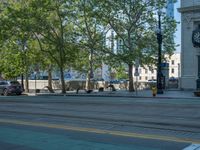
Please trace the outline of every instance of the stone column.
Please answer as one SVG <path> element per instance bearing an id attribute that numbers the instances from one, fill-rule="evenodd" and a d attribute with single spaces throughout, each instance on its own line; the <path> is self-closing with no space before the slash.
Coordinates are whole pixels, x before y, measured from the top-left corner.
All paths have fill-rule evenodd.
<path id="1" fill-rule="evenodd" d="M 181 12 L 181 56 L 181 75 L 180 88 L 183 89 L 192 89 L 192 90 L 196 89 L 196 80 L 198 77 L 198 57 L 200 50 L 200 48 L 197 48 L 193 47 L 192 38 L 192 33 L 200 24 L 200 5 L 193 5 L 194 3 L 188 1 L 182 0 L 181 3 L 181 7 L 179 10 L 179 12 Z"/>

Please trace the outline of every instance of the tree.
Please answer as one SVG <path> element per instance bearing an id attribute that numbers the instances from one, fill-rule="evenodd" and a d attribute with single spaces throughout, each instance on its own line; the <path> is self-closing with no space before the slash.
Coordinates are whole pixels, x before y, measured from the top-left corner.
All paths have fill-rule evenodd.
<path id="1" fill-rule="evenodd" d="M 53 64 L 53 59 L 52 61 L 51 57 L 47 57 L 46 55 L 47 54 L 40 50 L 42 49 L 39 44 L 37 40 L 35 40 L 30 44 L 29 48 L 33 51 L 34 55 L 32 57 L 32 72 L 36 72 L 37 73 L 39 71 L 44 70 L 48 72 L 48 88 L 51 93 L 54 93 L 52 83 L 52 72 L 53 68 L 57 67 L 55 66 L 57 65 Z M 44 46 L 42 47 L 48 47 L 46 46 L 42 45 Z"/>
<path id="2" fill-rule="evenodd" d="M 102 62 L 102 53 L 100 50 L 103 48 L 102 41 L 104 31 L 104 27 L 101 20 L 96 15 L 95 17 L 97 7 L 95 1 L 91 0 L 92 1 L 84 0 L 79 0 L 76 4 L 77 13 L 74 16 L 74 22 L 77 28 L 77 32 L 79 36 L 79 43 L 83 52 L 81 53 L 85 55 L 86 55 L 86 59 L 84 59 L 84 67 L 86 68 L 87 72 L 86 88 L 87 90 L 91 89 L 90 85 L 91 78 L 93 78 L 93 73 L 97 66 L 101 66 Z"/>
<path id="3" fill-rule="evenodd" d="M 2 2 L 1 3 L 1 7 L 3 7 L 1 14 L 1 21 L 0 19 L 1 25 L 1 41 L 3 42 L 2 47 L 4 52 L 3 61 L 5 62 L 4 69 L 4 74 L 7 74 L 7 77 L 12 78 L 12 76 L 16 76 L 20 74 L 22 74 L 22 78 L 24 73 L 25 75 L 26 83 L 25 90 L 28 92 L 29 89 L 28 84 L 29 68 L 30 70 L 31 60 L 31 51 L 29 51 L 28 41 L 30 40 L 31 42 L 31 35 L 29 31 L 30 31 L 29 24 L 28 20 L 26 18 L 28 14 L 28 11 L 26 11 L 26 1 L 20 0 L 22 1 L 16 2 L 18 1 L 7 1 L 6 3 Z M 8 70 L 12 70 L 12 74 L 11 71 Z M 14 71 L 18 73 L 14 73 L 14 72 Z"/>
<path id="4" fill-rule="evenodd" d="M 77 46 L 75 37 L 73 33 L 74 29 L 74 27 L 71 20 L 71 15 L 73 12 L 73 2 L 70 2 L 66 0 L 61 1 L 59 0 L 44 0 L 40 1 L 36 0 L 32 0 L 32 1 L 29 6 L 29 9 L 32 10 L 31 15 L 31 20 L 32 20 L 30 25 L 32 29 L 32 31 L 35 37 L 38 41 L 41 51 L 47 54 L 47 55 L 58 66 L 60 70 L 61 77 L 62 93 L 66 93 L 64 77 L 64 71 L 65 67 L 69 65 L 70 66 L 75 61 L 78 49 Z"/>
<path id="5" fill-rule="evenodd" d="M 129 91 L 134 91 L 133 84 L 133 75 L 132 71 L 136 61 L 139 58 L 141 65 L 146 64 L 155 63 L 156 53 L 157 49 L 157 45 L 156 36 L 154 32 L 157 21 L 155 17 L 156 9 L 165 7 L 165 0 L 159 0 L 155 1 L 149 0 L 112 0 L 110 1 L 104 0 L 102 1 L 96 1 L 96 2 L 100 8 L 97 14 L 103 21 L 111 27 L 115 34 L 114 39 L 118 42 L 117 47 L 117 52 L 107 51 L 107 52 L 111 57 L 115 58 L 119 61 L 123 62 L 128 65 L 129 83 Z M 168 51 L 170 50 L 166 49 Z"/>

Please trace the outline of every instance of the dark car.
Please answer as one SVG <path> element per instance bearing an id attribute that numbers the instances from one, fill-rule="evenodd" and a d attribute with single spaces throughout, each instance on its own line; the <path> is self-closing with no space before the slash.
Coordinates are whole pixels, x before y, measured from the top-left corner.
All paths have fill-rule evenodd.
<path id="1" fill-rule="evenodd" d="M 0 95 L 4 95 L 5 96 L 14 94 L 19 95 L 21 95 L 23 91 L 21 84 L 17 81 L 0 81 Z"/>

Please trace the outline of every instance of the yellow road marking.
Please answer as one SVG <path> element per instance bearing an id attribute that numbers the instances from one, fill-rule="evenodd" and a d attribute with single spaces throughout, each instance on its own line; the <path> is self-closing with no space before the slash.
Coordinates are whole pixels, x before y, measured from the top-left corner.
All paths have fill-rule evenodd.
<path id="1" fill-rule="evenodd" d="M 53 124 L 41 122 L 36 122 L 24 121 L 16 120 L 0 119 L 0 123 L 5 123 L 21 125 L 31 126 L 42 127 L 53 128 L 58 129 L 71 130 L 76 131 L 87 132 L 101 134 L 108 134 L 116 136 L 120 136 L 136 138 L 149 139 L 156 140 L 169 141 L 185 143 L 200 143 L 200 140 L 195 140 L 187 138 L 181 138 L 166 136 L 156 135 L 146 134 L 142 134 L 130 132 L 116 131 L 106 130 L 91 128 L 75 127 L 64 125 L 57 124 Z"/>

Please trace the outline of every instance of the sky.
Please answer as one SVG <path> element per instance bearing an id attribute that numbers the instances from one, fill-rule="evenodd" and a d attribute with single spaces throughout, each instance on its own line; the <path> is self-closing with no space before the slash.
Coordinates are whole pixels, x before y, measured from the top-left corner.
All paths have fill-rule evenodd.
<path id="1" fill-rule="evenodd" d="M 177 8 L 180 8 L 180 0 L 177 0 L 177 1 L 174 6 L 174 17 L 177 22 L 179 22 L 179 24 L 177 24 L 177 30 L 175 34 L 175 43 L 181 45 L 181 23 L 180 25 L 181 19 L 181 15 L 177 10 Z M 181 46 L 177 46 L 179 47 L 176 47 L 176 52 L 180 52 L 181 50 Z"/>

